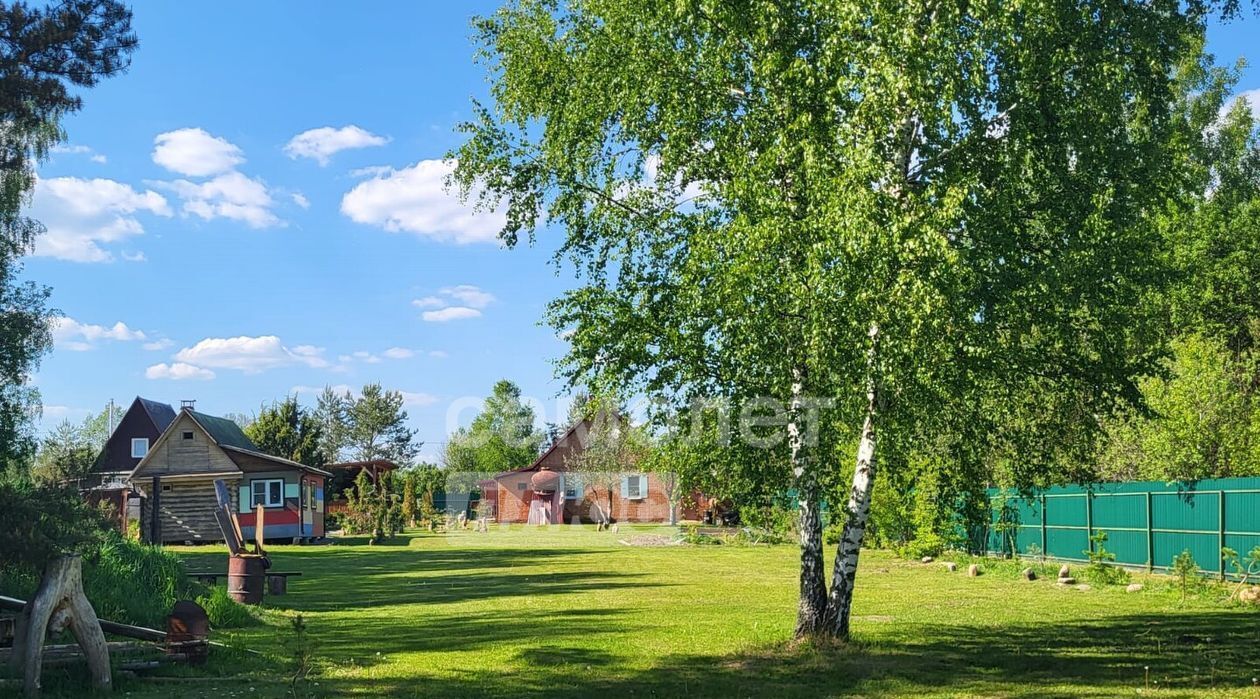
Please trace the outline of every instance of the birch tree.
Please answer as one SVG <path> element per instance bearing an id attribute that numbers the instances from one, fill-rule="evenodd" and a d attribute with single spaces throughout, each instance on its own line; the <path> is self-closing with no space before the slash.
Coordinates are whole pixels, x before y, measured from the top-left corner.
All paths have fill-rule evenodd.
<path id="1" fill-rule="evenodd" d="M 642 390 L 682 406 L 696 397 L 722 396 L 741 409 L 778 401 L 779 440 L 737 435 L 765 449 L 767 479 L 786 469 L 800 500 L 801 568 L 797 636 L 849 636 L 851 602 L 881 448 L 930 431 L 948 405 L 1031 383 L 1089 415 L 1136 396 L 1134 378 L 1152 370 L 1161 348 L 1147 342 L 1143 298 L 1158 272 L 1149 212 L 1174 192 L 1175 161 L 1169 149 L 1171 76 L 1182 54 L 1199 49 L 1208 5 L 1201 3 L 1065 0 L 1030 3 L 917 1 L 873 4 L 826 0 L 516 0 L 475 24 L 478 55 L 490 74 L 492 104 L 478 106 L 456 158 L 455 181 L 466 195 L 507 212 L 500 239 L 513 246 L 545 226 L 563 232 L 556 260 L 573 264 L 580 286 L 551 304 L 548 319 L 571 340 L 562 371 L 575 385 L 606 380 L 626 394 Z M 825 586 L 819 506 L 827 483 L 850 482 L 846 501 L 831 504 L 845 520 L 830 592 Z M 833 458 L 840 444 L 853 444 L 851 476 Z"/>

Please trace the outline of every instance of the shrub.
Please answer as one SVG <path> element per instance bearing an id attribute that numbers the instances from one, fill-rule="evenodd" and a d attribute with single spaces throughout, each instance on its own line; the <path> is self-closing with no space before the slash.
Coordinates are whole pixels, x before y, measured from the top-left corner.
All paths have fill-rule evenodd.
<path id="1" fill-rule="evenodd" d="M 0 478 L 0 550 L 0 568 L 20 570 L 10 571 L 9 575 L 20 575 L 22 571 L 39 574 L 48 559 L 61 553 L 85 553 L 95 550 L 110 526 L 97 509 L 86 504 L 74 489 L 57 485 L 37 484 L 27 481 Z"/>
<path id="2" fill-rule="evenodd" d="M 1170 569 L 1171 574 L 1177 581 L 1183 603 L 1188 594 L 1198 588 L 1201 582 L 1198 565 L 1189 549 L 1185 549 L 1173 559 Z"/>
<path id="3" fill-rule="evenodd" d="M 1082 551 L 1090 561 L 1084 572 L 1084 576 L 1091 581 L 1100 584 L 1118 584 L 1128 580 L 1128 572 L 1114 564 L 1116 555 L 1106 549 L 1104 545 L 1108 538 L 1106 532 L 1099 531 L 1089 538 L 1092 544 L 1090 549 Z"/>
<path id="4" fill-rule="evenodd" d="M 258 620 L 248 608 L 232 599 L 225 587 L 213 586 L 208 593 L 195 600 L 206 610 L 211 626 L 218 629 L 243 627 L 255 624 Z"/>

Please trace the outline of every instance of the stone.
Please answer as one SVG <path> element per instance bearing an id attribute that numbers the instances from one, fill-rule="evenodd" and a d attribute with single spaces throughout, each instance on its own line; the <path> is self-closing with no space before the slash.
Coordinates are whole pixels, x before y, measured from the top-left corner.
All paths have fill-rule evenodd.
<path id="1" fill-rule="evenodd" d="M 945 569 L 949 572 L 956 572 L 957 568 L 956 564 L 952 562 L 947 562 L 943 564 Z"/>
<path id="2" fill-rule="evenodd" d="M 1025 580 L 1032 581 L 1037 579 L 1037 575 L 1032 568 L 1026 568 L 1020 573 Z"/>
<path id="3" fill-rule="evenodd" d="M 1139 592 L 1144 589 L 1144 585 L 1140 583 L 1130 583 L 1126 588 L 1126 593 L 1134 593 Z"/>
<path id="4" fill-rule="evenodd" d="M 1086 584 L 1075 585 L 1075 589 L 1082 591 L 1088 591 L 1092 589 L 1090 585 Z"/>
<path id="5" fill-rule="evenodd" d="M 932 563 L 935 559 L 931 556 L 925 556 L 921 559 L 921 563 L 926 564 Z"/>
<path id="6" fill-rule="evenodd" d="M 981 569 L 979 565 L 974 563 L 969 565 L 967 572 L 968 577 L 977 577 L 981 575 Z"/>
<path id="7" fill-rule="evenodd" d="M 1059 570 L 1058 575 L 1059 579 L 1071 577 L 1070 567 L 1066 564 L 1063 564 Z"/>
<path id="8" fill-rule="evenodd" d="M 1065 577 L 1059 577 L 1057 581 L 1058 584 L 1068 586 L 1076 584 L 1076 580 L 1072 577 L 1069 576 Z"/>
<path id="9" fill-rule="evenodd" d="M 1260 587 L 1248 587 L 1240 591 L 1238 596 L 1240 601 L 1251 604 L 1260 604 Z"/>

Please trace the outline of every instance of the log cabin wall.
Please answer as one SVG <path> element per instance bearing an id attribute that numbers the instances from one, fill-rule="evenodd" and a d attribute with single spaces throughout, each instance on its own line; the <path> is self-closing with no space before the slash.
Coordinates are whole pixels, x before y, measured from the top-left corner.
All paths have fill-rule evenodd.
<path id="1" fill-rule="evenodd" d="M 217 503 L 213 477 L 201 478 L 166 478 L 160 483 L 159 504 L 161 543 L 199 543 L 224 541 L 214 513 Z M 140 524 L 143 540 L 152 541 L 151 525 L 152 519 L 152 480 L 145 484 L 140 484 L 147 496 L 142 500 Z M 231 478 L 223 478 L 228 483 L 233 509 L 237 507 L 237 481 Z"/>

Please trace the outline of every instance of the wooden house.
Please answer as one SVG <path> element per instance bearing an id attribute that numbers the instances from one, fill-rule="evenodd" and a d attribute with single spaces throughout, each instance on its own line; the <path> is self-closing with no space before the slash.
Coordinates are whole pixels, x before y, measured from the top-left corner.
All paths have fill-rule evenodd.
<path id="1" fill-rule="evenodd" d="M 160 435 L 128 476 L 132 485 L 146 495 L 141 515 L 141 531 L 146 540 L 166 542 L 206 542 L 223 540 L 214 512 L 216 501 L 214 482 L 218 478 L 226 482 L 245 537 L 254 539 L 255 506 L 264 506 L 264 539 L 307 540 L 324 536 L 324 491 L 329 472 L 259 451 L 235 422 L 184 407 Z"/>
<path id="2" fill-rule="evenodd" d="M 528 466 L 481 481 L 483 504 L 493 512 L 492 520 L 501 523 L 528 523 L 533 524 L 587 522 L 599 521 L 610 506 L 613 521 L 666 522 L 670 520 L 670 501 L 666 489 L 669 484 L 662 475 L 631 471 L 616 475 L 602 483 L 585 483 L 582 474 L 569 471 L 570 460 L 585 449 L 591 428 L 590 420 L 583 420 L 572 427 Z"/>
<path id="3" fill-rule="evenodd" d="M 150 448 L 176 417 L 176 412 L 170 405 L 137 396 L 108 438 L 90 470 L 86 485 L 90 487 L 123 482 L 147 454 Z"/>

